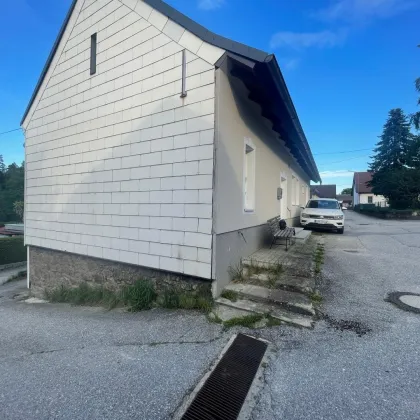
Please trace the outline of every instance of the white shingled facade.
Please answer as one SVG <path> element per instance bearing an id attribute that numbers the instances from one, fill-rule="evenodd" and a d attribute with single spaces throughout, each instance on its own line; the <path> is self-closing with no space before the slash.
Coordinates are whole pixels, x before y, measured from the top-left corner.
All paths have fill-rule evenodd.
<path id="1" fill-rule="evenodd" d="M 26 185 L 25 236 L 27 244 L 207 278 L 211 277 L 215 73 L 214 64 L 225 52 L 204 42 L 140 0 L 79 0 L 42 85 L 23 124 L 26 131 Z M 97 73 L 90 76 L 90 37 L 97 32 Z M 186 49 L 187 69 L 187 96 L 181 99 L 182 49 Z"/>

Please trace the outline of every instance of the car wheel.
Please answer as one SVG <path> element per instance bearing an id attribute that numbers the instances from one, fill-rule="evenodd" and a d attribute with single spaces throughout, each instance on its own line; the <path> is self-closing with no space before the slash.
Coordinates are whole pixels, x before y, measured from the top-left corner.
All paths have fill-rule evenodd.
<path id="1" fill-rule="evenodd" d="M 345 233 L 344 232 L 344 227 L 340 229 L 338 229 L 338 233 L 341 234 Z"/>

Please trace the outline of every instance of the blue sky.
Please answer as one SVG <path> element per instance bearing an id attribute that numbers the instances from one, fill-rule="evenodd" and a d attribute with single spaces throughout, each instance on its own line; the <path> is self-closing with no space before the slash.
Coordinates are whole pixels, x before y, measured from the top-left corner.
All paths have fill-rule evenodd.
<path id="1" fill-rule="evenodd" d="M 401 107 L 408 113 L 416 111 L 415 78 L 420 76 L 420 38 L 418 29 L 420 9 L 420 0 L 167 0 L 171 5 L 216 33 L 276 54 L 306 134 L 325 183 L 336 183 L 338 190 L 351 185 L 352 171 L 366 169 L 370 153 L 368 149 L 374 147 L 390 108 Z M 0 54 L 3 59 L 0 68 L 0 132 L 18 128 L 22 115 L 70 4 L 71 0 L 15 0 L 3 3 L 0 17 Z M 0 136 L 0 151 L 7 163 L 23 161 L 23 137 L 19 131 Z M 359 150 L 347 153 L 326 154 L 324 153 Z"/>

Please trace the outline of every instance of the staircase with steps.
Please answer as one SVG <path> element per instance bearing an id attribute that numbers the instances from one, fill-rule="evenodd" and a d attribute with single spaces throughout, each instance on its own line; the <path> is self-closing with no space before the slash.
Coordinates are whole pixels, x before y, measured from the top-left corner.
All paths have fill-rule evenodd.
<path id="1" fill-rule="evenodd" d="M 297 326 L 309 328 L 313 327 L 316 312 L 310 296 L 316 291 L 316 287 L 313 268 L 313 256 L 319 241 L 315 236 L 311 237 L 309 232 L 304 241 L 298 242 L 286 252 L 284 246 L 276 246 L 271 249 L 263 248 L 242 261 L 242 272 L 237 274 L 235 279 L 224 289 L 221 296 L 216 301 L 217 306 L 215 312 L 221 320 L 225 321 L 233 317 L 241 317 L 252 314 L 268 315 L 281 322 Z"/>

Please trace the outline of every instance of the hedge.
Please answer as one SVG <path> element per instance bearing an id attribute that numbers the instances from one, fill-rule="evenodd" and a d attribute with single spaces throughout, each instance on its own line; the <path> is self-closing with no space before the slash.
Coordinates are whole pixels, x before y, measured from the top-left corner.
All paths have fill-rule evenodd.
<path id="1" fill-rule="evenodd" d="M 16 236 L 14 237 L 10 237 L 0 238 L 0 265 L 10 264 L 11 263 L 22 262 L 27 260 L 27 253 L 26 248 L 24 245 L 24 240 L 23 236 Z"/>
<path id="2" fill-rule="evenodd" d="M 385 219 L 420 219 L 420 211 L 415 209 L 396 209 L 389 207 L 381 207 L 374 204 L 359 204 L 354 206 L 354 210 L 363 214 L 369 215 Z"/>

